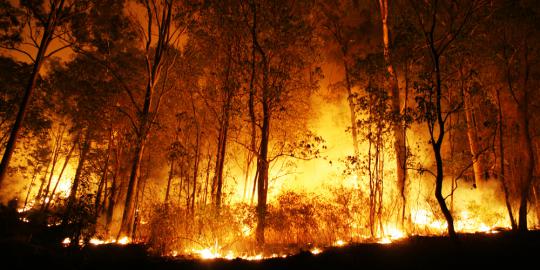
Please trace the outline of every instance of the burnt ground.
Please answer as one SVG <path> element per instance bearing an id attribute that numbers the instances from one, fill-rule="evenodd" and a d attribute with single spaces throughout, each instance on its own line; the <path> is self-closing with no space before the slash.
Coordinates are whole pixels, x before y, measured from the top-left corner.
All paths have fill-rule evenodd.
<path id="1" fill-rule="evenodd" d="M 0 240 L 0 254 L 2 265 L 10 265 L 9 269 L 161 269 L 473 269 L 515 269 L 519 266 L 531 265 L 527 269 L 540 269 L 540 231 L 532 231 L 526 234 L 517 234 L 506 232 L 490 235 L 475 234 L 459 235 L 459 241 L 455 242 L 445 237 L 413 237 L 390 244 L 358 244 L 337 248 L 328 248 L 322 254 L 314 255 L 306 251 L 286 258 L 278 258 L 261 261 L 228 260 L 200 260 L 156 257 L 148 254 L 143 246 L 137 245 L 116 246 L 112 245 L 90 246 L 80 249 L 74 249 L 57 246 L 52 247 L 27 243 L 19 240 Z"/>

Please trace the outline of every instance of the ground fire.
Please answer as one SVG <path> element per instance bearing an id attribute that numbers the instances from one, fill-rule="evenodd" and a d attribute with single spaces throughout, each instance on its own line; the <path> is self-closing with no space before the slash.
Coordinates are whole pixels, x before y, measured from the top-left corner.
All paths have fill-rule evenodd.
<path id="1" fill-rule="evenodd" d="M 427 266 L 402 254 L 447 250 L 427 260 L 431 262 L 477 252 L 480 259 L 505 253 L 512 246 L 524 256 L 539 246 L 540 208 L 539 154 L 540 70 L 540 6 L 537 1 L 483 0 L 226 0 L 86 0 L 0 1 L 0 154 L 0 246 L 17 247 L 2 253 L 19 258 L 19 265 L 26 265 L 24 247 L 41 247 L 44 253 L 40 258 L 65 261 L 63 267 L 88 268 L 99 261 L 100 252 L 111 255 L 110 261 L 124 260 L 111 254 L 143 254 L 135 262 L 151 256 L 155 262 L 183 264 L 195 260 L 217 267 L 251 268 L 254 264 L 293 269 L 309 261 L 314 268 L 332 267 L 332 258 L 339 257 L 337 266 L 354 264 L 346 254 L 378 254 L 362 258 L 374 265 L 395 266 L 399 256 L 412 266 Z M 369 261 L 384 257 L 389 261 Z"/>

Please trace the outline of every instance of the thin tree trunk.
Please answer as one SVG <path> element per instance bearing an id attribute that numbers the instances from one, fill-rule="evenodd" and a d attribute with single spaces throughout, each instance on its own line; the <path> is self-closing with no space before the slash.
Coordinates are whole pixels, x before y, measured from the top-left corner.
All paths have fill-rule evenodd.
<path id="1" fill-rule="evenodd" d="M 51 201 L 53 200 L 58 186 L 60 182 L 64 172 L 71 158 L 73 152 L 75 148 L 78 143 L 78 139 L 77 138 L 74 142 L 67 155 L 62 168 L 60 172 L 56 183 L 51 193 L 51 197 L 47 203 L 46 203 L 44 208 L 43 211 L 47 211 L 49 209 Z"/>
<path id="2" fill-rule="evenodd" d="M 135 209 L 135 199 L 137 192 L 138 181 L 140 170 L 140 165 L 147 138 L 150 131 L 155 113 L 151 118 L 151 111 L 152 101 L 154 97 L 154 91 L 160 77 L 164 54 L 168 48 L 171 36 L 170 28 L 172 19 L 173 1 L 165 1 L 162 14 L 156 14 L 152 11 L 150 2 L 146 2 L 148 25 L 148 37 L 146 45 L 147 81 L 143 108 L 140 112 L 139 123 L 136 131 L 137 135 L 133 161 L 130 175 L 121 225 L 117 238 L 132 235 L 132 229 Z M 150 61 L 150 54 L 152 42 L 152 23 L 154 16 L 158 19 L 158 27 L 159 31 L 152 59 Z"/>
<path id="3" fill-rule="evenodd" d="M 43 62 L 46 57 L 46 52 L 51 41 L 54 35 L 55 29 L 57 25 L 57 18 L 63 10 L 64 0 L 60 0 L 57 6 L 52 6 L 49 12 L 47 20 L 44 26 L 43 33 L 33 66 L 33 69 L 24 92 L 24 93 L 16 118 L 10 133 L 2 159 L 0 163 L 0 186 L 1 186 L 5 178 L 10 161 L 16 146 L 18 137 L 29 106 L 30 102 Z"/>
<path id="4" fill-rule="evenodd" d="M 175 159 L 173 158 L 171 158 L 170 164 L 168 177 L 167 186 L 166 190 L 164 203 L 167 204 L 169 200 L 170 190 L 172 180 L 174 176 L 174 171 Z"/>
<path id="5" fill-rule="evenodd" d="M 106 185 L 108 172 L 109 163 L 110 155 L 111 155 L 112 143 L 113 138 L 112 135 L 112 128 L 111 128 L 109 137 L 109 141 L 107 149 L 107 153 L 105 158 L 104 167 L 102 171 L 102 174 L 99 182 L 98 189 L 96 194 L 95 203 L 95 213 L 96 217 L 98 216 L 100 208 L 101 196 L 103 192 L 103 187 Z"/>
<path id="6" fill-rule="evenodd" d="M 44 199 L 41 210 L 44 210 L 45 207 L 51 199 L 50 197 L 49 199 L 50 186 L 52 182 L 52 178 L 53 178 L 60 153 L 60 149 L 61 150 L 65 126 L 64 126 L 60 128 L 59 128 L 57 136 L 58 136 L 55 141 L 55 144 L 53 152 L 52 162 L 52 166 L 51 170 L 47 184 L 45 188 Z"/>
<path id="7" fill-rule="evenodd" d="M 431 141 L 436 161 L 436 179 L 435 196 L 443 214 L 447 222 L 448 235 L 453 239 L 458 239 L 455 231 L 453 218 L 447 206 L 444 198 L 442 194 L 443 181 L 444 177 L 443 170 L 443 162 L 441 152 L 441 146 L 442 146 L 445 133 L 445 125 L 442 114 L 441 100 L 442 98 L 442 87 L 439 57 L 432 42 L 431 44 L 432 56 L 434 64 L 436 79 L 436 102 L 435 106 L 436 112 L 436 119 L 439 130 L 436 142 L 433 138 Z"/>
<path id="8" fill-rule="evenodd" d="M 463 72 L 462 67 L 460 67 L 459 72 L 460 78 L 461 92 L 462 92 L 465 115 L 467 130 L 467 137 L 468 139 L 470 152 L 472 157 L 474 177 L 475 183 L 475 187 L 480 187 L 486 178 L 486 174 L 483 160 L 480 153 L 480 145 L 477 132 L 477 128 L 473 116 L 473 106 L 471 103 L 472 98 L 466 88 L 465 90 L 464 80 L 465 80 Z"/>
<path id="9" fill-rule="evenodd" d="M 223 118 L 220 129 L 220 134 L 218 144 L 218 154 L 216 160 L 215 177 L 216 175 L 216 194 L 214 204 L 215 202 L 215 208 L 218 213 L 221 207 L 222 196 L 223 176 L 224 164 L 226 152 L 228 132 L 229 127 L 230 109 L 232 98 L 232 93 L 228 92 L 232 90 L 228 90 L 226 101 L 223 108 L 224 113 Z"/>
<path id="10" fill-rule="evenodd" d="M 31 182 L 28 188 L 27 195 L 26 193 L 25 201 L 23 206 L 23 210 L 27 210 L 26 209 L 30 195 L 32 188 L 33 185 L 35 180 L 36 179 L 38 174 L 39 174 L 40 170 L 38 170 L 34 169 L 34 171 Z"/>
<path id="11" fill-rule="evenodd" d="M 212 161 L 212 157 L 210 152 L 210 147 L 208 147 L 208 159 L 206 169 L 205 185 L 204 192 L 204 197 L 203 204 L 205 207 L 207 203 L 208 189 L 209 179 L 210 173 L 211 169 L 210 171 Z"/>
<path id="12" fill-rule="evenodd" d="M 72 214 L 74 205 L 76 201 L 76 197 L 78 188 L 80 181 L 81 175 L 84 168 L 84 164 L 90 147 L 91 133 L 91 128 L 87 128 L 87 130 L 82 147 L 80 153 L 79 162 L 75 174 L 67 202 L 66 211 L 62 223 L 63 226 L 67 225 Z"/>
<path id="13" fill-rule="evenodd" d="M 403 210 L 402 217 L 405 216 L 404 210 L 406 209 L 406 196 L 405 192 L 407 172 L 406 171 L 406 144 L 404 134 L 405 127 L 402 125 L 401 116 L 400 99 L 397 75 L 392 62 L 392 58 L 390 50 L 390 40 L 388 24 L 388 0 L 379 0 L 383 34 L 384 56 L 389 79 L 389 84 L 391 100 L 392 110 L 397 119 L 393 124 L 393 131 L 395 140 L 394 144 L 396 160 L 396 165 L 397 183 L 402 203 L 402 208 Z"/>
<path id="14" fill-rule="evenodd" d="M 520 126 L 522 134 L 522 142 L 525 149 L 524 156 L 522 160 L 524 164 L 524 170 L 525 174 L 522 180 L 521 185 L 521 194 L 519 212 L 519 216 L 518 225 L 519 231 L 524 232 L 528 231 L 527 218 L 528 211 L 527 211 L 530 192 L 533 180 L 534 166 L 534 152 L 531 138 L 529 129 L 528 108 L 527 99 L 525 99 L 521 107 L 521 114 L 519 118 L 521 122 Z"/>
<path id="15" fill-rule="evenodd" d="M 257 169 L 259 173 L 258 178 L 258 190 L 257 194 L 258 198 L 257 203 L 257 215 L 256 238 L 257 243 L 261 248 L 265 242 L 264 233 L 266 222 L 267 195 L 268 183 L 268 171 L 269 167 L 268 156 L 269 131 L 270 129 L 270 118 L 268 105 L 263 102 L 263 125 L 261 131 L 260 152 L 258 160 L 258 167 Z"/>
<path id="16" fill-rule="evenodd" d="M 517 231 L 517 225 L 514 217 L 512 208 L 509 196 L 508 184 L 505 175 L 505 163 L 504 165 L 505 159 L 504 145 L 503 118 L 502 107 L 500 100 L 500 90 L 497 88 L 498 117 L 499 138 L 500 168 L 499 178 L 502 185 L 505 198 L 505 203 L 510 221 L 511 225 L 513 231 Z"/>
<path id="17" fill-rule="evenodd" d="M 123 149 L 120 145 L 120 141 L 117 142 L 116 149 L 115 162 L 114 167 L 114 171 L 112 176 L 112 180 L 111 187 L 108 199 L 109 199 L 106 215 L 106 224 L 107 232 L 110 233 L 110 227 L 113 219 L 114 211 L 115 206 L 116 208 L 117 185 L 117 181 L 120 169 L 120 162 L 123 151 L 121 150 Z"/>

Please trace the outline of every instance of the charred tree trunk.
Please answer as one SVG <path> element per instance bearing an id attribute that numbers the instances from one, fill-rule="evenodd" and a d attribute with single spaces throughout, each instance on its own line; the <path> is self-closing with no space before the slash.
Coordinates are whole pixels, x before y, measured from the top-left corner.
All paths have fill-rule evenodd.
<path id="1" fill-rule="evenodd" d="M 109 137 L 109 141 L 107 149 L 106 158 L 105 156 L 104 166 L 102 170 L 102 174 L 98 185 L 98 189 L 96 195 L 94 207 L 95 209 L 95 213 L 96 217 L 97 217 L 100 211 L 101 203 L 101 199 L 103 191 L 104 186 L 106 186 L 108 172 L 109 170 L 109 162 L 111 153 L 113 136 L 112 138 L 112 128 L 111 128 Z"/>
<path id="2" fill-rule="evenodd" d="M 528 205 L 528 201 L 530 196 L 532 183 L 534 178 L 534 151 L 531 137 L 529 127 L 528 102 L 526 97 L 521 107 L 520 120 L 520 127 L 522 135 L 522 141 L 525 152 L 523 157 L 524 167 L 524 174 L 522 178 L 521 184 L 520 205 L 519 209 L 518 226 L 520 232 L 524 232 L 528 231 L 527 218 L 528 210 L 527 212 Z"/>
<path id="3" fill-rule="evenodd" d="M 51 201 L 53 200 L 58 186 L 60 182 L 64 172 L 68 164 L 74 150 L 78 143 L 78 139 L 76 139 L 73 144 L 68 153 L 66 156 L 63 166 L 58 176 L 57 182 L 56 183 L 51 193 L 51 197 L 47 203 L 45 205 L 43 211 L 47 211 L 49 209 Z"/>
<path id="4" fill-rule="evenodd" d="M 214 202 L 216 211 L 219 212 L 221 205 L 222 197 L 223 175 L 224 164 L 226 152 L 228 132 L 229 127 L 230 115 L 230 110 L 232 99 L 232 94 L 230 89 L 228 89 L 227 94 L 226 101 L 223 108 L 223 118 L 220 125 L 220 129 L 218 141 L 218 154 L 216 158 L 216 162 L 215 173 L 216 180 L 215 197 Z"/>
<path id="5" fill-rule="evenodd" d="M 453 217 L 446 204 L 445 199 L 442 194 L 443 181 L 444 177 L 443 168 L 443 163 L 441 149 L 445 133 L 445 124 L 442 113 L 441 101 L 442 97 L 442 87 L 439 57 L 434 46 L 433 39 L 431 39 L 431 46 L 432 58 L 435 70 L 436 82 L 435 88 L 436 92 L 436 102 L 435 106 L 436 120 L 438 128 L 438 132 L 437 139 L 434 138 L 433 131 L 434 133 L 433 126 L 431 129 L 431 142 L 435 157 L 436 163 L 436 177 L 435 196 L 443 214 L 447 222 L 447 231 L 450 238 L 456 239 L 457 237 L 454 227 Z"/>
<path id="6" fill-rule="evenodd" d="M 79 184 L 80 184 L 81 176 L 90 146 L 91 136 L 91 128 L 87 128 L 86 134 L 85 134 L 80 153 L 79 161 L 77 167 L 74 177 L 69 196 L 67 202 L 66 211 L 62 223 L 63 226 L 67 225 L 73 213 L 73 208 L 76 201 L 77 197 L 76 197 Z"/>
<path id="7" fill-rule="evenodd" d="M 19 106 L 19 109 L 14 123 L 11 129 L 10 133 L 2 159 L 0 163 L 0 187 L 5 179 L 10 161 L 16 146 L 17 140 L 30 103 L 31 98 L 43 63 L 46 57 L 46 52 L 50 43 L 53 38 L 57 23 L 58 18 L 63 11 L 64 4 L 64 0 L 60 0 L 58 3 L 51 7 L 46 21 L 43 26 L 43 33 L 37 53 L 34 61 L 31 75 L 25 88 L 22 100 Z"/>
<path id="8" fill-rule="evenodd" d="M 169 200 L 170 190 L 171 185 L 173 177 L 174 177 L 174 171 L 175 159 L 171 157 L 169 171 L 168 177 L 167 186 L 166 190 L 164 203 L 167 204 Z"/>
<path id="9" fill-rule="evenodd" d="M 38 174 L 40 173 L 41 169 L 34 168 L 34 170 L 33 174 L 32 179 L 29 186 L 28 187 L 27 193 L 25 199 L 24 206 L 23 204 L 23 208 L 25 211 L 28 204 L 28 202 L 32 188 L 33 184 L 34 186 L 35 178 L 36 180 Z"/>
<path id="10" fill-rule="evenodd" d="M 106 225 L 107 233 L 111 232 L 110 231 L 110 227 L 113 219 L 114 212 L 114 208 L 116 207 L 116 202 L 118 183 L 118 178 L 120 171 L 121 163 L 121 159 L 123 151 L 123 147 L 120 147 L 120 141 L 118 140 L 115 151 L 115 157 L 114 170 L 112 176 L 112 180 L 110 190 L 108 197 L 108 203 L 106 213 Z"/>
<path id="11" fill-rule="evenodd" d="M 396 169 L 398 189 L 402 203 L 401 224 L 403 227 L 404 221 L 406 205 L 406 196 L 405 191 L 407 174 L 406 169 L 406 153 L 405 128 L 402 124 L 401 118 L 400 97 L 397 76 L 392 60 L 390 48 L 390 38 L 388 24 L 388 0 L 379 0 L 383 34 L 384 56 L 389 79 L 389 87 L 391 99 L 392 111 L 396 118 L 393 124 L 394 142 L 396 161 Z"/>
<path id="12" fill-rule="evenodd" d="M 57 138 L 56 138 L 53 152 L 51 172 L 50 172 L 46 187 L 45 186 L 44 201 L 42 202 L 42 206 L 41 210 L 45 210 L 45 204 L 46 206 L 51 199 L 50 197 L 49 199 L 50 186 L 52 182 L 52 178 L 53 178 L 60 153 L 62 146 L 63 137 L 65 129 L 65 126 L 61 126 L 58 130 Z"/>
<path id="13" fill-rule="evenodd" d="M 517 231 L 517 225 L 514 217 L 512 208 L 509 196 L 508 184 L 505 175 L 505 163 L 504 165 L 505 160 L 504 139 L 503 116 L 501 104 L 500 99 L 500 91 L 497 87 L 497 91 L 498 114 L 499 144 L 499 157 L 500 161 L 499 165 L 500 167 L 499 178 L 501 182 L 505 198 L 505 203 L 510 221 L 511 225 L 513 231 Z"/>
<path id="14" fill-rule="evenodd" d="M 459 69 L 460 80 L 460 84 L 463 100 L 467 130 L 467 137 L 470 151 L 472 158 L 474 177 L 475 183 L 474 187 L 479 187 L 487 177 L 487 174 L 485 170 L 484 165 L 483 159 L 481 155 L 480 146 L 478 135 L 477 128 L 474 118 L 473 112 L 474 108 L 471 102 L 472 97 L 467 89 L 465 89 L 465 80 L 462 66 Z"/>
<path id="15" fill-rule="evenodd" d="M 195 157 L 193 171 L 193 184 L 191 198 L 191 202 L 190 211 L 192 216 L 196 215 L 195 214 L 195 205 L 196 195 L 198 176 L 199 171 L 200 153 L 200 137 L 201 133 L 200 128 L 198 121 L 196 119 L 197 123 L 196 149 Z"/>
<path id="16" fill-rule="evenodd" d="M 137 136 L 134 154 L 125 203 L 120 229 L 118 234 L 118 238 L 132 235 L 132 227 L 134 219 L 135 208 L 135 199 L 137 192 L 137 183 L 140 172 L 140 165 L 147 138 L 151 128 L 153 120 L 156 115 L 154 111 L 150 111 L 153 101 L 155 88 L 160 78 L 163 61 L 171 40 L 171 34 L 170 30 L 172 18 L 173 4 L 174 1 L 164 1 L 163 8 L 159 13 L 158 10 L 152 10 L 152 5 L 147 0 L 145 3 L 147 12 L 148 28 L 146 47 L 146 54 L 147 82 L 143 107 L 139 112 L 139 121 L 135 131 Z M 152 22 L 155 17 L 157 19 L 158 37 L 153 54 L 151 58 L 152 32 Z"/>
<path id="17" fill-rule="evenodd" d="M 122 217 L 120 230 L 118 235 L 118 239 L 124 236 L 130 236 L 132 233 L 132 225 L 134 220 L 135 208 L 135 202 L 137 191 L 138 183 L 140 172 L 140 164 L 143 156 L 144 148 L 144 142 L 138 142 L 135 147 L 135 154 L 132 163 L 130 176 L 127 189 L 126 198 L 124 209 Z"/>
<path id="18" fill-rule="evenodd" d="M 263 123 L 261 131 L 260 151 L 257 164 L 258 178 L 257 182 L 258 186 L 257 193 L 258 198 L 257 203 L 257 215 L 256 238 L 257 243 L 261 248 L 265 242 L 264 233 L 266 222 L 267 197 L 268 181 L 268 172 L 269 168 L 268 153 L 269 133 L 270 127 L 270 114 L 268 106 L 264 100 L 268 98 L 263 98 Z M 263 96 L 268 95 L 265 92 Z"/>

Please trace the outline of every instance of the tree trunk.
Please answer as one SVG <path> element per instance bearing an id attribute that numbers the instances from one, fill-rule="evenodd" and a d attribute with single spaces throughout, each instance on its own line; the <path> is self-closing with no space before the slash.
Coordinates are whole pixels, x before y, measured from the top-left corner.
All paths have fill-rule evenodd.
<path id="1" fill-rule="evenodd" d="M 447 206 L 444 198 L 442 195 L 442 189 L 444 176 L 443 171 L 443 162 L 441 152 L 441 148 L 443 143 L 445 131 L 445 123 L 443 119 L 441 103 L 442 95 L 442 87 L 439 57 L 438 53 L 436 52 L 433 41 L 431 44 L 432 56 L 435 70 L 436 80 L 436 119 L 439 131 L 436 141 L 434 141 L 433 134 L 431 142 L 436 160 L 436 179 L 435 196 L 443 214 L 447 222 L 447 228 L 449 237 L 453 239 L 458 239 L 454 228 L 453 218 Z"/>
<path id="2" fill-rule="evenodd" d="M 103 192 L 103 187 L 106 186 L 108 171 L 110 155 L 111 155 L 112 143 L 113 138 L 112 135 L 112 128 L 111 128 L 109 137 L 109 141 L 107 149 L 107 153 L 105 158 L 104 167 L 102 171 L 102 174 L 99 182 L 98 189 L 96 194 L 95 203 L 95 213 L 96 217 L 98 216 L 101 205 L 100 206 L 101 200 L 101 196 Z"/>
<path id="3" fill-rule="evenodd" d="M 152 126 L 152 124 L 157 112 L 151 112 L 151 108 L 153 101 L 155 88 L 160 78 L 164 55 L 169 48 L 169 42 L 171 42 L 171 36 L 170 29 L 172 17 L 173 1 L 165 1 L 161 14 L 156 14 L 158 11 L 153 11 L 150 3 L 146 2 L 148 25 L 148 33 L 146 47 L 147 81 L 143 107 L 139 114 L 139 121 L 135 131 L 137 136 L 132 166 L 130 175 L 121 225 L 118 235 L 118 239 L 124 236 L 131 236 L 135 209 L 135 198 L 137 194 L 137 183 L 140 172 L 140 165 L 147 138 Z M 152 33 L 150 33 L 154 16 L 158 21 L 157 23 L 159 31 L 152 57 L 151 58 Z"/>
<path id="4" fill-rule="evenodd" d="M 521 186 L 521 194 L 520 201 L 518 227 L 520 232 L 524 232 L 528 231 L 527 218 L 527 214 L 528 202 L 533 181 L 534 165 L 534 151 L 532 141 L 530 134 L 529 126 L 528 109 L 528 100 L 525 98 L 520 111 L 521 112 L 519 117 L 522 140 L 522 144 L 525 149 L 524 155 L 522 161 L 524 164 L 524 171 L 525 175 L 522 177 Z"/>
<path id="5" fill-rule="evenodd" d="M 135 198 L 136 198 L 138 182 L 140 173 L 140 164 L 143 156 L 144 148 L 144 143 L 141 141 L 139 141 L 136 146 L 131 168 L 131 172 L 128 184 L 124 209 L 121 222 L 120 230 L 117 239 L 126 236 L 130 236 L 132 233 L 132 227 L 134 219 L 135 209 Z"/>
<path id="6" fill-rule="evenodd" d="M 196 196 L 197 184 L 199 168 L 200 154 L 200 135 L 201 135 L 199 123 L 197 121 L 197 127 L 196 146 L 196 150 L 194 163 L 193 174 L 193 184 L 191 198 L 191 204 L 190 211 L 193 217 L 195 214 L 195 204 Z"/>
<path id="7" fill-rule="evenodd" d="M 220 212 L 222 197 L 223 175 L 224 163 L 225 159 L 227 143 L 228 131 L 229 127 L 230 109 L 232 98 L 232 93 L 228 92 L 231 90 L 228 90 L 227 93 L 226 103 L 224 104 L 223 111 L 223 120 L 221 121 L 220 132 L 218 140 L 218 154 L 216 158 L 216 163 L 215 172 L 216 182 L 215 207 L 216 211 Z"/>
<path id="8" fill-rule="evenodd" d="M 56 138 L 53 152 L 51 173 L 50 172 L 46 187 L 45 188 L 44 199 L 41 210 L 43 211 L 45 207 L 49 202 L 52 198 L 49 198 L 50 186 L 51 185 L 53 176 L 54 176 L 56 165 L 58 162 L 58 160 L 62 146 L 63 137 L 65 128 L 65 126 L 64 126 L 58 129 L 58 137 Z"/>
<path id="9" fill-rule="evenodd" d="M 258 187 L 257 214 L 256 241 L 258 246 L 263 248 L 265 241 L 264 234 L 267 203 L 268 174 L 269 165 L 268 158 L 268 146 L 269 140 L 270 120 L 269 109 L 267 104 L 263 100 L 263 124 L 261 130 L 260 152 L 259 154 L 257 166 L 258 176 Z M 267 96 L 267 93 L 263 94 Z"/>
<path id="10" fill-rule="evenodd" d="M 172 180 L 174 176 L 174 171 L 175 159 L 173 158 L 171 158 L 169 172 L 168 177 L 167 186 L 166 190 L 164 203 L 167 204 L 169 200 L 170 190 Z"/>
<path id="11" fill-rule="evenodd" d="M 505 198 L 505 202 L 512 229 L 513 231 L 517 231 L 517 225 L 513 213 L 512 207 L 510 201 L 507 180 L 505 177 L 505 163 L 504 165 L 505 157 L 504 143 L 503 120 L 502 107 L 500 100 L 500 91 L 497 87 L 496 92 L 497 90 L 498 115 L 499 141 L 500 169 L 499 178 L 501 182 Z"/>
<path id="12" fill-rule="evenodd" d="M 400 99 L 397 75 L 392 62 L 392 58 L 390 48 L 390 40 L 388 24 L 388 0 L 379 0 L 383 34 L 384 56 L 389 79 L 389 87 L 391 99 L 392 111 L 396 118 L 393 124 L 394 143 L 396 162 L 396 166 L 397 184 L 402 204 L 401 222 L 403 227 L 406 205 L 406 196 L 405 192 L 407 172 L 406 171 L 406 153 L 405 128 L 402 124 L 401 117 Z"/>
<path id="13" fill-rule="evenodd" d="M 87 130 L 81 150 L 78 164 L 73 181 L 70 192 L 67 202 L 66 211 L 62 223 L 63 226 L 67 225 L 72 214 L 74 205 L 77 198 L 76 196 L 81 176 L 90 146 L 91 136 L 91 128 L 87 128 Z"/>
<path id="14" fill-rule="evenodd" d="M 60 182 L 64 172 L 71 158 L 73 152 L 75 148 L 78 143 L 77 140 L 78 140 L 77 138 L 74 142 L 67 155 L 62 168 L 58 176 L 57 182 L 56 183 L 51 193 L 51 197 L 44 207 L 43 211 L 47 211 L 49 209 L 51 201 L 53 200 L 58 186 Z"/>
<path id="15" fill-rule="evenodd" d="M 479 139 L 478 137 L 476 124 L 473 116 L 473 112 L 474 108 L 471 102 L 472 97 L 467 89 L 465 89 L 464 80 L 463 68 L 461 66 L 459 70 L 461 89 L 463 100 L 467 130 L 467 135 L 469 146 L 470 152 L 472 157 L 474 177 L 475 183 L 474 187 L 480 187 L 487 178 L 485 169 L 483 159 L 481 155 Z"/>
<path id="16" fill-rule="evenodd" d="M 16 146 L 17 141 L 24 119 L 26 115 L 39 73 L 46 56 L 46 52 L 54 34 L 57 22 L 57 16 L 63 11 L 64 0 L 61 0 L 56 7 L 56 4 L 49 12 L 47 21 L 43 30 L 43 33 L 33 66 L 33 69 L 24 92 L 15 121 L 11 130 L 2 159 L 0 163 L 0 187 L 5 179 L 10 161 Z"/>

